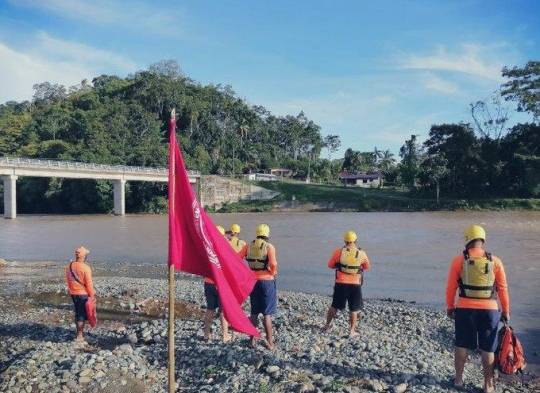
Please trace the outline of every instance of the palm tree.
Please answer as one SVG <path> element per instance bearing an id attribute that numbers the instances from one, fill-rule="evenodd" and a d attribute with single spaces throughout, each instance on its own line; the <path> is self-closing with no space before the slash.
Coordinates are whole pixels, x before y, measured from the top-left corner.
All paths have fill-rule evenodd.
<path id="1" fill-rule="evenodd" d="M 396 160 L 395 160 L 394 155 L 390 150 L 380 151 L 375 148 L 375 152 L 377 159 L 377 165 L 383 176 L 381 179 L 380 187 L 382 188 L 384 180 L 384 175 L 388 174 L 388 173 L 395 164 Z"/>

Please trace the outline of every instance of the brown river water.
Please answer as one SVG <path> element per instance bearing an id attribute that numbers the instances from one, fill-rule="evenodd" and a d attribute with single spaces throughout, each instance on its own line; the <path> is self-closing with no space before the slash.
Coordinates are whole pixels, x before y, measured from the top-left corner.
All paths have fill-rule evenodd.
<path id="1" fill-rule="evenodd" d="M 326 265 L 333 249 L 340 246 L 343 232 L 351 228 L 358 233 L 359 243 L 366 251 L 372 263 L 372 268 L 366 275 L 364 294 L 366 298 L 395 298 L 444 309 L 444 295 L 447 271 L 451 258 L 462 251 L 464 227 L 472 223 L 478 223 L 485 226 L 488 238 L 487 249 L 503 259 L 509 283 L 512 312 L 512 324 L 524 342 L 531 363 L 539 363 L 540 339 L 540 212 L 443 212 L 385 213 L 283 213 L 213 214 L 214 221 L 226 227 L 235 222 L 242 226 L 241 238 L 251 239 L 256 225 L 264 221 L 271 226 L 271 241 L 276 247 L 279 266 L 278 288 L 285 290 L 331 294 L 334 274 Z M 122 217 L 89 216 L 20 216 L 15 220 L 0 220 L 0 257 L 11 260 L 25 261 L 36 260 L 68 261 L 75 245 L 84 244 L 90 249 L 92 260 L 111 263 L 165 264 L 167 252 L 167 217 L 156 215 L 135 215 Z"/>

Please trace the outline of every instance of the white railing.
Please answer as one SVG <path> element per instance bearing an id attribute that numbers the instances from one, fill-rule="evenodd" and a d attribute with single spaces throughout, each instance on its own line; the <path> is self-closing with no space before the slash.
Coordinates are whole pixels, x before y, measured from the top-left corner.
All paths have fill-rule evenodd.
<path id="1" fill-rule="evenodd" d="M 76 170 L 79 169 L 86 171 L 100 172 L 117 173 L 133 173 L 148 174 L 165 175 L 168 173 L 168 169 L 163 167 L 159 168 L 135 166 L 115 165 L 100 164 L 69 161 L 35 159 L 15 157 L 0 157 L 0 166 L 16 168 L 60 169 Z M 190 176 L 195 176 L 199 175 L 199 171 L 189 171 Z"/>

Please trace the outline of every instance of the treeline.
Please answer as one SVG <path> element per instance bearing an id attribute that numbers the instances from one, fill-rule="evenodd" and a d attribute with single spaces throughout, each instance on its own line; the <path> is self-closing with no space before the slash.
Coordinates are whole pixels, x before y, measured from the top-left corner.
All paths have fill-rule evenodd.
<path id="1" fill-rule="evenodd" d="M 179 134 L 187 166 L 203 173 L 234 175 L 277 167 L 293 168 L 300 177 L 310 175 L 319 180 L 328 180 L 339 168 L 333 168 L 330 160 L 320 158 L 321 151 L 325 146 L 333 153 L 339 148 L 339 137 L 332 135 L 322 138 L 320 127 L 301 113 L 295 116 L 275 116 L 261 106 L 253 106 L 237 96 L 230 86 L 200 85 L 182 74 L 177 63 L 173 61 L 163 61 L 125 78 L 103 75 L 69 88 L 46 82 L 34 86 L 35 93 L 31 101 L 6 103 L 0 106 L 0 155 L 8 155 L 100 163 L 147 166 L 167 166 L 167 140 L 166 121 L 173 106 L 177 109 Z M 19 209 L 24 212 L 83 212 L 110 211 L 112 204 L 111 183 L 104 181 L 77 181 L 66 179 L 35 179 L 25 178 L 19 180 Z M 165 207 L 165 185 L 132 182 L 127 185 L 127 206 L 130 211 L 160 211 Z"/>
<path id="2" fill-rule="evenodd" d="M 31 101 L 0 104 L 0 155 L 6 155 L 124 165 L 167 166 L 167 122 L 170 108 L 176 107 L 178 117 L 179 137 L 188 167 L 206 174 L 237 175 L 280 167 L 292 169 L 296 177 L 324 183 L 337 183 L 341 172 L 383 172 L 386 185 L 394 185 L 417 195 L 469 198 L 516 197 L 535 197 L 540 195 L 540 62 L 530 62 L 520 68 L 502 69 L 507 81 L 491 101 L 471 103 L 471 123 L 432 125 L 427 141 L 421 143 L 414 134 L 400 147 L 400 163 L 388 149 L 363 152 L 347 149 L 343 158 L 333 159 L 332 155 L 341 147 L 340 137 L 336 135 L 322 136 L 320 127 L 302 113 L 295 116 L 276 116 L 261 106 L 251 105 L 237 95 L 230 86 L 202 85 L 186 77 L 175 61 L 162 61 L 125 78 L 103 75 L 69 88 L 46 82 L 34 86 L 35 93 Z M 20 178 L 18 182 L 18 209 L 26 213 L 53 212 L 73 213 L 112 211 L 112 183 L 105 181 L 35 178 Z M 127 210 L 133 212 L 157 212 L 166 210 L 166 190 L 163 184 L 129 182 L 126 191 Z M 518 111 L 532 114 L 533 122 L 507 128 L 509 110 L 505 101 L 516 102 Z"/>
<path id="3" fill-rule="evenodd" d="M 540 62 L 528 62 L 524 68 L 504 68 L 502 73 L 507 80 L 489 102 L 479 101 L 470 105 L 474 127 L 467 123 L 433 125 L 430 130 L 428 139 L 420 146 L 415 135 L 411 136 L 400 149 L 401 161 L 397 168 L 397 173 L 401 183 L 421 192 L 435 192 L 438 200 L 440 192 L 452 197 L 469 198 L 518 197 L 540 197 Z M 517 111 L 530 113 L 533 119 L 532 123 L 518 124 L 506 130 L 509 113 L 501 99 L 517 102 Z"/>
<path id="4" fill-rule="evenodd" d="M 525 67 L 504 68 L 501 74 L 508 79 L 488 102 L 480 101 L 470 104 L 472 123 L 444 124 L 434 125 L 430 128 L 428 139 L 421 143 L 415 133 L 405 142 L 399 152 L 401 161 L 397 164 L 390 151 L 359 152 L 347 149 L 341 169 L 350 172 L 382 172 L 385 176 L 385 183 L 405 188 L 416 194 L 439 198 L 439 195 L 456 198 L 539 197 L 540 190 L 540 62 L 528 62 Z M 511 112 L 505 101 L 514 101 L 517 105 L 517 111 L 532 114 L 532 123 L 518 124 L 509 129 L 506 127 Z"/>

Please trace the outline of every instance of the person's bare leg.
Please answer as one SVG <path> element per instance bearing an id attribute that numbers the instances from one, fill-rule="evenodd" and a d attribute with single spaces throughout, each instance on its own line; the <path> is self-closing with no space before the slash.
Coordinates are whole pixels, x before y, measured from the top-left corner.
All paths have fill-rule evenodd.
<path id="1" fill-rule="evenodd" d="M 208 341 L 211 339 L 212 329 L 212 325 L 214 317 L 215 311 L 210 309 L 207 309 L 205 313 L 204 320 L 204 339 Z"/>
<path id="2" fill-rule="evenodd" d="M 271 315 L 264 315 L 263 320 L 264 327 L 266 335 L 266 345 L 268 349 L 273 350 L 274 348 L 273 331 Z"/>
<path id="3" fill-rule="evenodd" d="M 84 337 L 83 335 L 84 331 L 85 321 L 76 321 L 76 341 L 84 341 Z"/>
<path id="4" fill-rule="evenodd" d="M 337 313 L 337 309 L 331 306 L 328 310 L 326 320 L 326 324 L 324 328 L 322 329 L 325 331 L 329 331 L 333 319 L 336 317 Z"/>
<path id="5" fill-rule="evenodd" d="M 454 386 L 463 386 L 463 373 L 465 364 L 467 360 L 467 348 L 455 347 L 455 358 L 454 362 L 455 366 L 455 371 Z"/>
<path id="6" fill-rule="evenodd" d="M 227 321 L 224 316 L 224 314 L 221 310 L 220 314 L 220 318 L 222 331 L 222 340 L 224 343 L 229 342 L 232 338 L 231 334 L 229 332 L 229 325 Z"/>
<path id="7" fill-rule="evenodd" d="M 481 351 L 481 355 L 484 377 L 484 393 L 490 393 L 494 392 L 494 364 L 495 360 L 494 353 L 490 352 Z"/>
<path id="8" fill-rule="evenodd" d="M 353 337 L 358 336 L 358 332 L 356 332 L 356 328 L 358 321 L 359 312 L 357 311 L 355 312 L 350 312 L 349 315 L 349 326 L 350 328 L 349 337 Z"/>
<path id="9" fill-rule="evenodd" d="M 255 328 L 258 328 L 259 323 L 259 319 L 257 314 L 251 314 L 250 317 L 250 319 L 252 323 Z M 254 336 L 252 336 L 250 340 L 250 343 L 253 348 L 255 348 L 256 342 L 256 337 Z"/>

